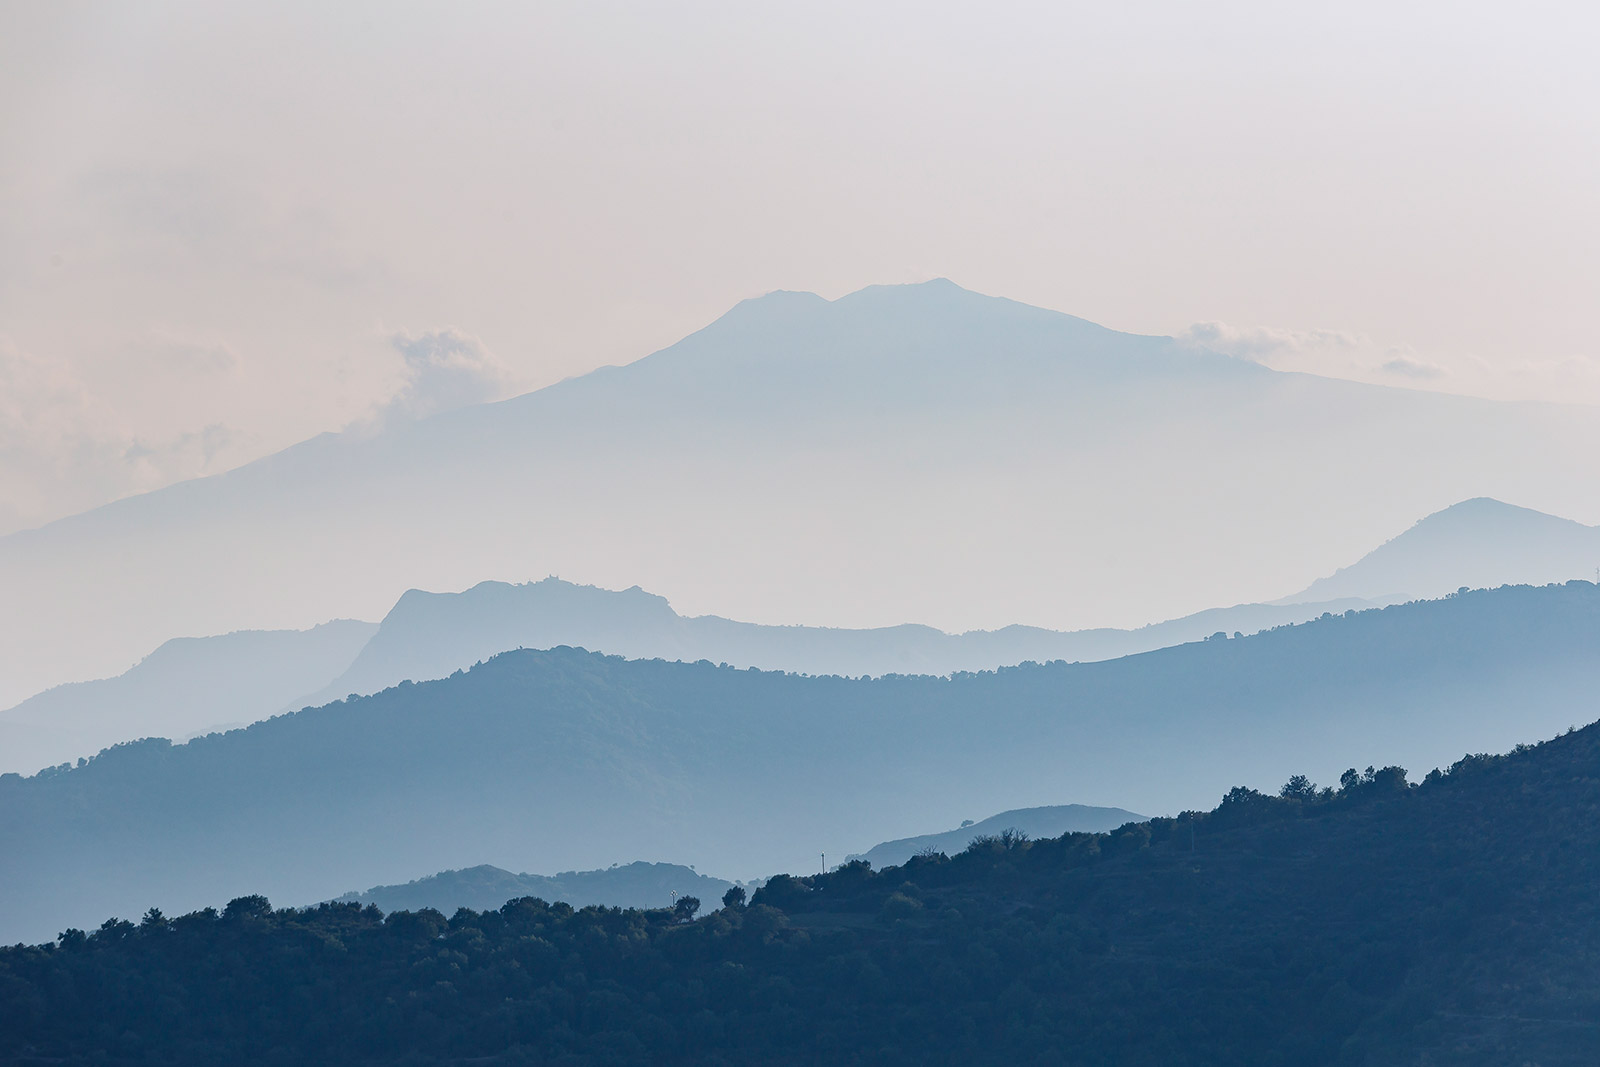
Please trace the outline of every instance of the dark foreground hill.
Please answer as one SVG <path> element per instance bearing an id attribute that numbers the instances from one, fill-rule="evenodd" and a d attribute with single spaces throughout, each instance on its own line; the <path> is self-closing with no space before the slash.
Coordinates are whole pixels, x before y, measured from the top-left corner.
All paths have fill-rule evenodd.
<path id="1" fill-rule="evenodd" d="M 703 875 L 690 868 L 676 864 L 639 861 L 600 870 L 564 872 L 553 876 L 517 874 L 489 865 L 442 872 L 399 885 L 378 886 L 361 893 L 349 893 L 337 899 L 340 903 L 372 904 L 386 911 L 432 908 L 448 914 L 460 907 L 491 909 L 512 898 L 534 896 L 579 907 L 589 906 L 653 908 L 670 905 L 676 895 L 717 901 L 734 883 Z"/>
<path id="2" fill-rule="evenodd" d="M 525 898 L 488 911 L 384 913 L 352 903 L 276 911 L 260 896 L 171 920 L 152 910 L 140 924 L 110 921 L 89 936 L 70 930 L 54 945 L 0 951 L 0 1056 L 15 1062 L 537 1064 L 972 1064 L 1592 1065 L 1600 1048 L 1600 858 L 1590 839 L 1600 803 L 1600 726 L 1501 757 L 1470 757 L 1414 786 L 1399 767 L 1344 775 L 1337 792 L 1292 779 L 1280 798 L 1236 787 L 1214 811 L 1051 840 L 985 839 L 955 857 L 922 857 L 879 873 L 860 863 L 821 876 L 774 878 L 751 899 L 693 921 L 670 911 L 579 910 Z"/>
<path id="3" fill-rule="evenodd" d="M 108 914 L 135 915 L 153 904 L 184 911 L 255 891 L 283 901 L 327 900 L 348 889 L 485 863 L 509 869 L 592 869 L 655 855 L 747 880 L 779 870 L 814 870 L 823 852 L 840 857 L 864 840 L 890 840 L 979 811 L 1112 800 L 1133 810 L 1162 814 L 1197 806 L 1235 783 L 1268 781 L 1292 764 L 1321 779 L 1387 757 L 1425 770 L 1466 751 L 1498 751 L 1590 719 L 1600 678 L 1600 591 L 1583 582 L 1548 588 L 1511 588 L 1336 617 L 1245 638 L 1207 641 L 1102 663 L 1037 665 L 952 677 L 823 678 L 657 661 L 629 661 L 567 649 L 506 653 L 465 674 L 301 712 L 175 747 L 161 740 L 112 748 L 81 767 L 27 778 L 0 775 L 0 941 L 42 938 Z"/>

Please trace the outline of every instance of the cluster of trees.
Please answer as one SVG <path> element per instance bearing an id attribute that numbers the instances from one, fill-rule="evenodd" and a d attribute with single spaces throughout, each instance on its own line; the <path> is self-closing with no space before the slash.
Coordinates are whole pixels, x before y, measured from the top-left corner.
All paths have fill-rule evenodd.
<path id="1" fill-rule="evenodd" d="M 1332 1063 L 1592 1063 L 1600 1032 L 1600 854 L 1585 837 L 1600 809 L 1600 727 L 1500 757 L 1471 757 L 1412 786 L 1398 767 L 1348 773 L 1336 790 L 1292 777 L 1277 796 L 1235 788 L 1214 811 L 1128 824 L 1115 831 L 1030 841 L 1024 834 L 983 835 L 954 857 L 933 852 L 881 871 L 859 861 L 819 875 L 774 877 L 747 899 L 737 886 L 706 916 L 690 896 L 666 910 L 579 909 L 525 897 L 491 910 L 384 912 L 349 902 L 279 910 L 257 895 L 172 919 L 152 909 L 138 923 L 114 919 L 90 933 L 70 929 L 51 944 L 0 949 L 0 1061 L 168 1063 L 1092 1063 L 1099 1064 Z"/>

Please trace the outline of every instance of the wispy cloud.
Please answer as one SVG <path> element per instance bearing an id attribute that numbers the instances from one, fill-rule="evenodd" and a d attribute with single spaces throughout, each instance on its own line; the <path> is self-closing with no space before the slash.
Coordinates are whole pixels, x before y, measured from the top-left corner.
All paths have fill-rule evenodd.
<path id="1" fill-rule="evenodd" d="M 389 342 L 405 363 L 405 380 L 401 388 L 381 411 L 381 415 L 419 418 L 445 411 L 500 399 L 509 394 L 515 386 L 514 376 L 475 336 L 453 328 L 415 334 L 401 332 L 391 335 Z"/>
<path id="2" fill-rule="evenodd" d="M 154 439 L 128 430 L 116 405 L 90 390 L 69 361 L 37 355 L 6 339 L 0 339 L 0 533 L 30 526 L 113 499 L 212 471 L 227 462 L 229 449 L 240 443 L 237 433 L 220 422 Z M 216 351 L 179 351 L 178 364 L 194 374 L 194 360 L 214 371 L 220 357 Z"/>
<path id="3" fill-rule="evenodd" d="M 1359 333 L 1330 329 L 1291 329 L 1269 326 L 1239 326 L 1217 321 L 1195 323 L 1177 335 L 1179 342 L 1263 364 L 1276 370 L 1297 371 L 1376 384 L 1396 385 L 1507 400 L 1538 400 L 1600 404 L 1600 358 L 1581 355 L 1490 360 L 1476 354 L 1460 352 L 1419 353 L 1410 345 L 1381 342 Z"/>
<path id="4" fill-rule="evenodd" d="M 1445 376 L 1445 370 L 1440 366 L 1402 355 L 1397 355 L 1380 365 L 1379 369 L 1388 374 L 1415 379 L 1437 379 Z"/>
<path id="5" fill-rule="evenodd" d="M 1329 329 L 1296 330 L 1265 326 L 1237 326 L 1218 321 L 1194 323 L 1177 337 L 1180 341 L 1217 352 L 1271 365 L 1286 359 L 1321 360 L 1333 353 L 1352 354 L 1372 345 L 1368 339 L 1359 335 Z"/>
<path id="6" fill-rule="evenodd" d="M 0 535 L 37 525 L 123 497 L 194 477 L 218 473 L 287 442 L 267 441 L 218 414 L 259 382 L 244 358 L 225 338 L 160 328 L 121 340 L 115 351 L 116 374 L 89 375 L 71 359 L 31 350 L 10 337 L 0 336 Z M 351 400 L 369 413 L 349 426 L 371 432 L 394 420 L 408 420 L 506 397 L 520 384 L 516 377 L 476 336 L 453 327 L 417 333 L 402 331 L 377 335 L 373 365 L 388 363 L 388 371 L 356 376 Z"/>

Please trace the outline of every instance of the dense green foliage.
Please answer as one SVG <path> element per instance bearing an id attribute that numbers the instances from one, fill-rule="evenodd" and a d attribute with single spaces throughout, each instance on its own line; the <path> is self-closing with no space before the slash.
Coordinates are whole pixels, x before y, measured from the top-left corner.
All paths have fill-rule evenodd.
<path id="1" fill-rule="evenodd" d="M 883 842 L 861 854 L 846 856 L 846 861 L 860 859 L 880 868 L 901 864 L 917 854 L 930 851 L 958 852 L 976 836 L 997 834 L 1007 830 L 1021 831 L 1032 837 L 1052 837 L 1071 832 L 1106 832 L 1129 822 L 1144 822 L 1148 816 L 1124 809 L 1075 805 L 1057 805 L 1005 811 L 976 822 L 968 820 L 957 829 Z"/>
<path id="2" fill-rule="evenodd" d="M 273 1063 L 797 1063 L 1390 1064 L 1593 1064 L 1600 1043 L 1600 856 L 1592 837 L 1600 811 L 1600 725 L 1501 757 L 1470 757 L 1414 786 L 1397 767 L 1347 774 L 1336 791 L 1293 778 L 1278 797 L 1235 788 L 1214 811 L 1036 842 L 1014 834 L 981 838 L 958 856 L 926 855 L 880 873 L 859 862 L 820 876 L 774 878 L 751 898 L 692 920 L 687 912 L 581 909 L 522 898 L 493 911 L 383 913 L 351 903 L 275 911 L 259 896 L 172 920 L 152 912 L 139 924 L 111 921 L 87 936 L 70 930 L 54 944 L 0 951 L 0 1057 L 16 1062 Z"/>
<path id="3" fill-rule="evenodd" d="M 563 872 L 553 876 L 515 874 L 490 865 L 447 871 L 398 885 L 377 886 L 360 893 L 350 892 L 336 899 L 340 902 L 374 905 L 385 911 L 434 909 L 450 914 L 460 907 L 476 909 L 496 908 L 506 900 L 519 897 L 538 897 L 583 905 L 653 908 L 670 904 L 674 897 L 699 893 L 715 900 L 734 886 L 730 881 L 702 875 L 683 865 L 638 861 L 601 870 Z"/>

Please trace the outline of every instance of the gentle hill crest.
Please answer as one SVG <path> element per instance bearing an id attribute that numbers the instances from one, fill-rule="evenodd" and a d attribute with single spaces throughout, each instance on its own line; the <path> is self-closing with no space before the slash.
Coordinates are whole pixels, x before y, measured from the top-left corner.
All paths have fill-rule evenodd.
<path id="1" fill-rule="evenodd" d="M 378 628 L 374 623 L 338 619 L 304 631 L 243 631 L 210 637 L 170 639 L 120 676 L 86 682 L 65 684 L 36 695 L 0 713 L 0 771 L 27 772 L 91 754 L 116 743 L 157 735 L 181 739 L 198 731 L 243 725 L 274 715 L 295 698 L 323 684 L 330 675 L 345 670 Z"/>
<path id="2" fill-rule="evenodd" d="M 697 897 L 712 907 L 735 883 L 699 874 L 692 868 L 676 864 L 639 861 L 590 871 L 569 871 L 550 876 L 517 874 L 486 864 L 460 870 L 445 871 L 400 885 L 378 886 L 361 893 L 351 892 L 337 898 L 338 902 L 375 905 L 384 911 L 434 909 L 449 916 L 462 907 L 478 910 L 496 909 L 514 898 L 535 897 L 554 903 L 563 902 L 578 908 L 588 906 L 650 908 L 670 907 L 674 895 Z"/>
<path id="3" fill-rule="evenodd" d="M 1594 579 L 1600 571 L 1600 528 L 1485 497 L 1467 500 L 1427 516 L 1354 563 L 1310 585 L 1292 600 L 1322 600 L 1337 597 L 1434 599 L 1462 588 L 1492 588 L 1506 584 L 1543 584 L 1578 578 Z"/>
<path id="4" fill-rule="evenodd" d="M 1131 822 L 1145 822 L 1147 817 L 1123 809 L 1070 804 L 1012 810 L 975 822 L 969 822 L 953 830 L 898 839 L 881 843 L 861 854 L 846 856 L 846 862 L 862 860 L 879 869 L 903 864 L 914 856 L 927 852 L 953 855 L 966 849 L 975 839 L 993 837 L 1008 831 L 1019 832 L 1033 838 L 1053 838 L 1068 833 L 1104 833 Z"/>
<path id="5" fill-rule="evenodd" d="M 1126 631 L 1109 629 L 1063 633 L 1023 626 L 953 635 L 916 623 L 868 630 L 741 623 L 715 616 L 682 617 L 663 598 L 637 588 L 613 591 L 549 578 L 529 583 L 483 582 L 460 593 L 406 592 L 378 625 L 340 620 L 306 631 L 240 633 L 169 641 L 121 676 L 57 687 L 0 713 L 0 772 L 28 772 L 83 757 L 119 743 L 156 735 L 181 740 L 198 733 L 247 725 L 276 713 L 380 691 L 401 682 L 438 679 L 507 650 L 567 645 L 632 658 L 712 662 L 821 675 L 945 674 L 1052 660 L 1100 660 L 1199 639 L 1221 630 L 1250 632 L 1373 604 L 1363 601 L 1236 606 Z"/>

